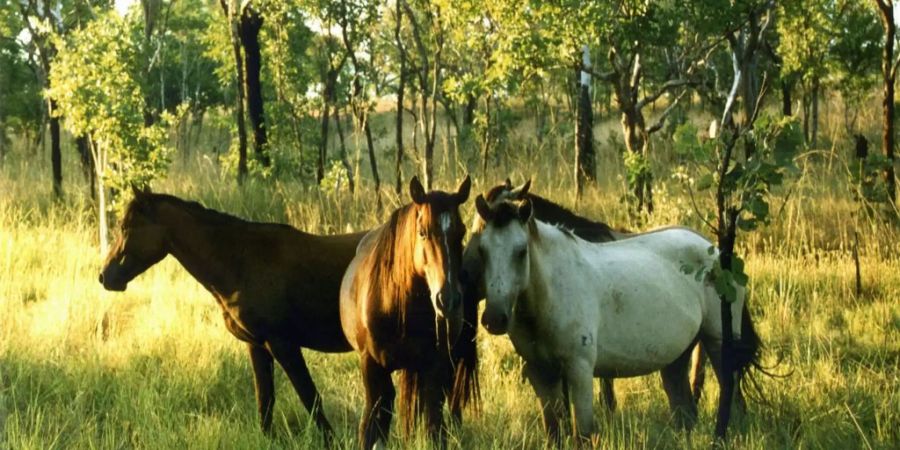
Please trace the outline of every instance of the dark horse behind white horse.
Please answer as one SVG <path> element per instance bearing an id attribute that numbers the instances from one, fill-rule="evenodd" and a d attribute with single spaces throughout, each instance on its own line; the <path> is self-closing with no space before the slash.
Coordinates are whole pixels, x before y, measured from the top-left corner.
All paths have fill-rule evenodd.
<path id="1" fill-rule="evenodd" d="M 476 201 L 477 211 L 486 224 L 477 247 L 483 262 L 487 304 L 481 322 L 490 334 L 508 334 L 517 352 L 526 360 L 526 375 L 540 400 L 545 425 L 552 438 L 559 439 L 559 422 L 567 410 L 562 386 L 568 386 L 568 398 L 573 402 L 576 433 L 583 438 L 593 433 L 592 396 L 593 377 L 632 377 L 660 371 L 669 402 L 679 424 L 690 429 L 696 422 L 698 408 L 691 395 L 688 372 L 691 351 L 700 340 L 720 378 L 721 370 L 722 325 L 719 296 L 710 277 L 698 280 L 680 270 L 685 264 L 699 269 L 712 267 L 719 251 L 709 251 L 714 245 L 697 233 L 683 228 L 669 228 L 643 234 L 624 240 L 598 244 L 584 241 L 569 231 L 534 219 L 531 201 L 503 202 L 490 207 L 481 195 Z M 745 289 L 735 284 L 739 299 L 732 303 L 734 337 L 753 346 L 751 359 L 742 362 L 741 372 L 755 363 L 760 343 L 744 303 Z"/>

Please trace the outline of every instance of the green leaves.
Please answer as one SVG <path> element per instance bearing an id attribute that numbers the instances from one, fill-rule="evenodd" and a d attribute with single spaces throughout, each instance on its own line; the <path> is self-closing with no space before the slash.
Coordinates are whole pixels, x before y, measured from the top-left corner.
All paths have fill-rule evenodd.
<path id="1" fill-rule="evenodd" d="M 51 87 L 45 94 L 58 102 L 58 114 L 65 118 L 64 125 L 73 135 L 87 135 L 92 139 L 99 177 L 106 185 L 122 192 L 132 185 L 145 186 L 165 169 L 168 163 L 166 119 L 176 120 L 167 114 L 163 116 L 163 121 L 153 126 L 144 126 L 144 97 L 139 81 L 142 67 L 138 62 L 139 47 L 125 20 L 112 12 L 100 16 L 81 29 L 71 33 L 67 39 L 58 39 L 59 53 L 50 73 Z"/>

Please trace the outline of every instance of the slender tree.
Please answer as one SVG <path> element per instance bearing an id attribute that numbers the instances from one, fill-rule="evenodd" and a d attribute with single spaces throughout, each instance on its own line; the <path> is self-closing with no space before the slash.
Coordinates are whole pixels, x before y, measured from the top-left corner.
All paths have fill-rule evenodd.
<path id="1" fill-rule="evenodd" d="M 883 85 L 882 90 L 883 94 L 882 103 L 882 142 L 883 152 L 887 161 L 883 169 L 882 174 L 887 190 L 888 197 L 891 203 L 896 203 L 896 180 L 894 170 L 894 103 L 897 68 L 900 63 L 895 54 L 896 25 L 894 21 L 894 7 L 893 0 L 874 0 L 879 10 L 884 34 L 881 69 Z"/>

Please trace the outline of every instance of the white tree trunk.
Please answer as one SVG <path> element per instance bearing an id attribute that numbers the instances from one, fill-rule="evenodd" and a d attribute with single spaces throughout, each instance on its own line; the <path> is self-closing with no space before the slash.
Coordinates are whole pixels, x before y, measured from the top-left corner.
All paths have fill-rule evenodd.
<path id="1" fill-rule="evenodd" d="M 105 187 L 105 171 L 107 164 L 107 157 L 104 145 L 95 143 L 92 137 L 88 136 L 88 142 L 95 161 L 94 166 L 96 173 L 98 211 L 98 227 L 99 247 L 101 259 L 107 255 L 109 246 L 109 233 L 106 192 Z"/>

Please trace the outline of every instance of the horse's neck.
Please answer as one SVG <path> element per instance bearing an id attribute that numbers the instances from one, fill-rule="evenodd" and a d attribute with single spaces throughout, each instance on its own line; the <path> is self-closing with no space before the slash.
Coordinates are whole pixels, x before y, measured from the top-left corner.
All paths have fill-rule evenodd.
<path id="1" fill-rule="evenodd" d="M 220 294 L 229 295 L 232 288 L 226 280 L 232 279 L 227 272 L 221 256 L 216 254 L 216 245 L 224 245 L 233 246 L 237 242 L 217 242 L 210 234 L 211 225 L 206 223 L 196 216 L 184 211 L 173 208 L 171 212 L 159 221 L 167 226 L 169 233 L 170 254 L 196 279 L 208 289 Z"/>
<path id="2" fill-rule="evenodd" d="M 529 286 L 520 301 L 522 313 L 537 321 L 542 320 L 543 316 L 540 312 L 544 307 L 543 302 L 551 301 L 549 293 L 555 283 L 559 283 L 560 272 L 554 270 L 560 258 L 566 258 L 581 257 L 576 240 L 565 234 L 554 226 L 536 220 L 537 237 L 533 236 L 529 241 Z"/>

